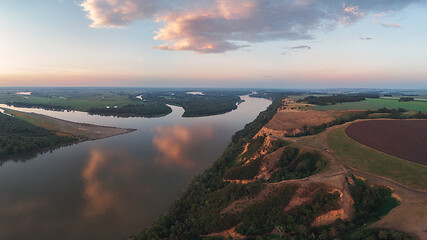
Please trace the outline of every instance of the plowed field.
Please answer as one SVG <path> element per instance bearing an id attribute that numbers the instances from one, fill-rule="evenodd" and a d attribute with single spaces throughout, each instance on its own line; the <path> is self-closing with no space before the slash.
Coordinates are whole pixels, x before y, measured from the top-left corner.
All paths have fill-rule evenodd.
<path id="1" fill-rule="evenodd" d="M 427 165 L 427 120 L 372 120 L 368 121 L 361 121 L 350 125 L 346 130 L 347 135 L 358 142 L 369 147 L 400 158 Z"/>

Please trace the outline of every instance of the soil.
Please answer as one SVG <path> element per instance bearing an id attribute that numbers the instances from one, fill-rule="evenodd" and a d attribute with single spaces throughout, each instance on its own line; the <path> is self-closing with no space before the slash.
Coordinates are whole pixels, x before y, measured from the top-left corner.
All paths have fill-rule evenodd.
<path id="1" fill-rule="evenodd" d="M 374 120 L 372 121 L 361 121 L 351 124 L 346 130 L 347 135 L 358 142 L 369 147 L 400 158 L 422 164 L 427 165 L 427 120 Z"/>

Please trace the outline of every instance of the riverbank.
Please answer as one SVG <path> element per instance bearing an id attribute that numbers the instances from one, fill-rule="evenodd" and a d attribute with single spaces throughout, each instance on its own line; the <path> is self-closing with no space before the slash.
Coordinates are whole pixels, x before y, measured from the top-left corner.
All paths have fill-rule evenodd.
<path id="1" fill-rule="evenodd" d="M 64 134 L 70 134 L 80 139 L 80 141 L 92 140 L 96 140 L 124 134 L 136 131 L 136 129 L 130 129 L 96 125 L 83 123 L 77 123 L 35 113 L 26 113 L 14 110 L 7 109 L 5 112 L 31 123 L 32 124 L 55 132 L 59 135 Z"/>

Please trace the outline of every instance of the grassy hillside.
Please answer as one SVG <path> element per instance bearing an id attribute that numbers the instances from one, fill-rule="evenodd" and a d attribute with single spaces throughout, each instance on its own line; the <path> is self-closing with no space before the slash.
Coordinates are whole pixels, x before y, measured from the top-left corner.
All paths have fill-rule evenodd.
<path id="1" fill-rule="evenodd" d="M 363 109 L 368 110 L 374 110 L 385 107 L 389 109 L 394 109 L 403 108 L 410 111 L 418 111 L 427 112 L 427 101 L 416 100 L 409 102 L 401 102 L 397 99 L 378 98 L 367 98 L 366 100 L 358 102 L 350 102 L 339 104 L 323 106 L 313 106 L 313 109 L 321 111 L 328 110 L 359 110 Z"/>
<path id="2" fill-rule="evenodd" d="M 427 167 L 394 157 L 372 149 L 362 145 L 348 137 L 344 127 L 331 131 L 327 136 L 327 142 L 330 147 L 340 158 L 351 166 L 359 170 L 375 174 L 381 176 L 389 178 L 407 186 L 410 187 L 427 190 Z"/>
<path id="3" fill-rule="evenodd" d="M 392 190 L 383 186 L 371 186 L 365 182 L 356 178 L 348 179 L 351 195 L 354 200 L 355 215 L 352 221 L 344 222 L 339 219 L 331 224 L 315 228 L 312 224 L 318 217 L 340 208 L 339 200 L 343 196 L 331 186 L 320 183 L 313 183 L 299 184 L 295 182 L 270 183 L 263 181 L 257 181 L 245 184 L 226 181 L 224 177 L 228 170 L 235 168 L 242 156 L 242 152 L 247 143 L 251 143 L 253 147 L 248 146 L 248 152 L 256 155 L 248 156 L 245 152 L 244 157 L 255 157 L 261 148 L 254 136 L 275 114 L 277 109 L 281 106 L 281 99 L 276 99 L 266 111 L 261 113 L 255 121 L 246 125 L 244 129 L 233 135 L 232 141 L 223 154 L 212 166 L 202 174 L 196 177 L 186 189 L 182 196 L 172 205 L 167 213 L 159 218 L 154 225 L 140 232 L 134 239 L 224 239 L 222 233 L 232 231 L 236 238 L 249 239 L 381 239 L 378 237 L 387 237 L 384 239 L 413 239 L 405 234 L 389 230 L 366 229 L 368 225 L 377 220 L 399 204 L 397 200 L 391 196 Z M 319 153 L 300 154 L 298 149 L 283 152 L 277 165 L 280 171 L 276 180 L 306 177 L 304 176 L 316 173 L 320 157 Z M 285 209 L 296 194 L 308 200 L 285 211 Z M 282 145 L 278 145 L 277 151 L 283 150 Z M 259 169 L 255 165 L 250 171 Z"/>

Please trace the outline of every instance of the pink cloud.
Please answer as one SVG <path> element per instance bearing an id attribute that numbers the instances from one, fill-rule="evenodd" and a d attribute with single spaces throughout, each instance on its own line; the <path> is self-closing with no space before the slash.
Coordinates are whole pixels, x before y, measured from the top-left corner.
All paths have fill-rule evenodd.
<path id="1" fill-rule="evenodd" d="M 378 21 L 374 21 L 379 24 L 380 24 L 385 27 L 390 28 L 390 27 L 395 28 L 401 28 L 401 25 L 399 24 L 387 22 L 383 22 L 376 20 Z"/>
<path id="2" fill-rule="evenodd" d="M 343 4 L 343 8 L 344 12 L 349 13 L 355 16 L 362 17 L 366 16 L 365 15 L 365 13 L 361 12 L 360 13 L 359 6 L 356 6 Z"/>
<path id="3" fill-rule="evenodd" d="M 320 30 L 327 31 L 335 29 L 341 23 L 348 25 L 352 24 L 363 18 L 368 14 L 396 11 L 423 0 L 344 0 L 239 0 L 176 0 L 172 1 L 162 0 L 85 0 L 81 5 L 87 13 L 87 17 L 92 20 L 91 27 L 124 27 L 137 20 L 155 20 L 159 26 L 155 33 L 154 39 L 164 42 L 153 48 L 164 50 L 185 50 L 203 53 L 220 53 L 245 47 L 252 43 L 272 41 L 301 40 L 315 38 L 315 32 Z M 384 26 L 395 27 L 399 26 L 386 23 Z"/>
<path id="4" fill-rule="evenodd" d="M 86 0 L 79 5 L 87 12 L 87 17 L 93 21 L 91 26 L 96 28 L 101 27 L 121 27 L 133 22 L 139 19 L 149 19 L 154 17 L 155 13 L 159 11 L 163 7 L 162 1 L 142 0 Z"/>

